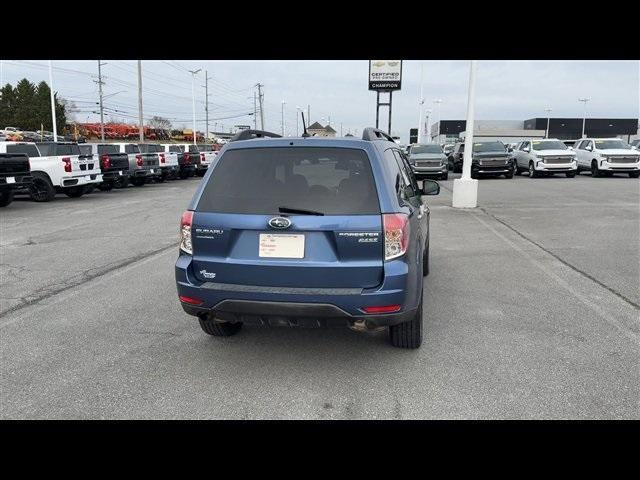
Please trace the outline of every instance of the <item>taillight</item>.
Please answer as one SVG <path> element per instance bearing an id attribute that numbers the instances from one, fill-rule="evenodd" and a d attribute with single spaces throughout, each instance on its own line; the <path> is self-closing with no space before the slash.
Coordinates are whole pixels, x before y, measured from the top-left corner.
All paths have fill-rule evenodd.
<path id="1" fill-rule="evenodd" d="M 191 297 L 180 295 L 179 294 L 179 298 L 182 302 L 193 305 L 201 305 L 205 302 L 202 300 Z"/>
<path id="2" fill-rule="evenodd" d="M 193 252 L 191 236 L 191 230 L 193 215 L 193 211 L 187 211 L 183 213 L 181 218 L 180 231 L 180 249 L 184 252 L 191 255 Z"/>
<path id="3" fill-rule="evenodd" d="M 185 164 L 191 164 L 190 157 L 189 153 L 184 153 L 183 155 L 183 159 Z"/>
<path id="4" fill-rule="evenodd" d="M 164 153 L 160 153 L 159 156 L 160 160 L 160 163 L 165 163 L 165 155 Z"/>
<path id="5" fill-rule="evenodd" d="M 143 166 L 143 162 L 142 155 L 136 155 L 136 163 L 138 167 L 142 167 Z"/>
<path id="6" fill-rule="evenodd" d="M 71 161 L 70 157 L 64 157 L 61 159 L 64 164 L 64 171 L 67 172 L 72 172 L 72 168 Z"/>
<path id="7" fill-rule="evenodd" d="M 106 170 L 107 169 L 111 168 L 110 156 L 108 154 L 104 154 L 100 157 L 101 161 L 101 168 Z"/>
<path id="8" fill-rule="evenodd" d="M 401 256 L 405 254 L 408 247 L 409 242 L 410 226 L 407 214 L 383 214 L 383 220 L 385 240 L 385 260 L 390 260 Z"/>
<path id="9" fill-rule="evenodd" d="M 200 158 L 201 162 L 205 162 L 205 155 L 204 153 L 200 153 Z"/>
<path id="10" fill-rule="evenodd" d="M 401 305 L 395 304 L 393 305 L 376 306 L 364 307 L 361 309 L 364 313 L 371 314 L 391 313 L 400 311 Z"/>

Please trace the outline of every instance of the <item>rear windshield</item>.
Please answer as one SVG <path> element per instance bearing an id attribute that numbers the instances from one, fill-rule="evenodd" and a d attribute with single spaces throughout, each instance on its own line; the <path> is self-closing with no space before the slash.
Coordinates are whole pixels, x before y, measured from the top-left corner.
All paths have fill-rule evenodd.
<path id="1" fill-rule="evenodd" d="M 188 150 L 188 152 L 193 153 L 199 153 L 199 149 L 198 146 L 194 145 L 189 145 Z"/>
<path id="2" fill-rule="evenodd" d="M 169 146 L 169 152 L 183 153 L 182 147 L 175 145 L 177 146 Z"/>
<path id="3" fill-rule="evenodd" d="M 92 150 L 91 145 L 79 145 L 80 151 L 82 155 L 90 155 L 92 154 Z"/>
<path id="4" fill-rule="evenodd" d="M 99 145 L 98 146 L 98 153 L 102 155 L 103 154 L 116 154 L 120 153 L 120 151 L 119 146 L 115 145 L 103 144 Z"/>
<path id="5" fill-rule="evenodd" d="M 17 153 L 26 154 L 30 157 L 39 157 L 40 155 L 38 150 L 36 146 L 32 144 L 16 144 L 12 145 L 7 145 L 6 148 L 7 153 Z"/>
<path id="6" fill-rule="evenodd" d="M 158 144 L 139 144 L 139 147 L 142 152 L 147 153 L 153 153 L 162 152 L 164 151 L 162 147 Z"/>
<path id="7" fill-rule="evenodd" d="M 213 149 L 212 145 L 206 144 L 199 144 L 197 145 L 200 151 L 203 152 L 213 151 Z"/>
<path id="8" fill-rule="evenodd" d="M 126 144 L 125 147 L 125 153 L 131 154 L 136 153 L 140 153 L 140 150 L 138 146 L 134 144 Z"/>
<path id="9" fill-rule="evenodd" d="M 417 146 L 411 147 L 410 154 L 419 154 L 432 153 L 437 154 L 442 153 L 442 148 L 438 145 L 421 145 Z"/>
<path id="10" fill-rule="evenodd" d="M 369 159 L 364 151 L 355 149 L 310 147 L 296 148 L 275 148 L 232 149 L 222 155 L 203 192 L 197 207 L 197 211 L 223 213 L 258 214 L 278 214 L 280 207 L 317 211 L 327 215 L 361 215 L 380 214 L 380 209 Z"/>
<path id="11" fill-rule="evenodd" d="M 51 156 L 74 155 L 81 155 L 81 154 L 78 144 L 70 144 L 48 143 L 44 143 L 42 144 L 38 144 L 38 148 L 43 156 Z"/>

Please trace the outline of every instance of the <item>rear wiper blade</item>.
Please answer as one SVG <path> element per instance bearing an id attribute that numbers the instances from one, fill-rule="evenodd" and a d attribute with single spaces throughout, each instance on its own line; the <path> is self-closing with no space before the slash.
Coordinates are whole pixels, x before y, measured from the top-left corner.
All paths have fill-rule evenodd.
<path id="1" fill-rule="evenodd" d="M 294 214 L 311 215 L 324 216 L 324 213 L 322 212 L 311 210 L 303 209 L 291 208 L 284 206 L 280 206 L 279 208 L 278 206 L 279 213 L 287 213 Z"/>

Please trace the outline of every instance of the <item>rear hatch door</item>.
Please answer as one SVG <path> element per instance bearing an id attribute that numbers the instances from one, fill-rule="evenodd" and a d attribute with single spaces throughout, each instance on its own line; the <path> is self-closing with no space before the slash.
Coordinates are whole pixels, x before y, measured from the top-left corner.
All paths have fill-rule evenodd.
<path id="1" fill-rule="evenodd" d="M 378 198 L 367 154 L 360 149 L 325 147 L 270 147 L 228 150 L 219 160 L 196 206 L 192 228 L 194 274 L 199 280 L 242 285 L 323 288 L 371 288 L 380 285 L 383 277 L 383 246 L 382 223 Z"/>

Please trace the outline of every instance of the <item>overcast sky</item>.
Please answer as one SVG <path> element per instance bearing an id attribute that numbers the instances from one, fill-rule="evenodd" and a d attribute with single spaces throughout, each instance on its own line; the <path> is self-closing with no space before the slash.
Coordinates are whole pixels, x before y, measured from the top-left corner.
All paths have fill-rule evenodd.
<path id="1" fill-rule="evenodd" d="M 351 61 L 142 61 L 144 117 L 156 115 L 171 118 L 174 127 L 192 127 L 191 70 L 203 69 L 196 77 L 196 113 L 198 130 L 204 131 L 204 72 L 208 71 L 210 130 L 228 129 L 239 124 L 253 124 L 252 116 L 245 115 L 253 111 L 254 84 L 264 84 L 265 128 L 279 133 L 281 128 L 281 101 L 285 100 L 285 119 L 287 134 L 296 133 L 296 106 L 311 107 L 311 120 L 326 124 L 331 118 L 331 125 L 339 132 L 361 133 L 364 126 L 375 126 L 375 93 L 367 90 L 368 60 Z M 581 117 L 583 107 L 577 98 L 590 97 L 587 116 L 591 117 L 638 118 L 640 109 L 640 61 L 480 61 L 478 65 L 476 92 L 476 119 L 519 120 L 546 116 L 545 108 L 552 107 L 552 117 Z M 418 126 L 418 97 L 421 64 L 424 70 L 424 89 L 425 109 L 432 108 L 431 121 L 437 120 L 437 109 L 432 100 L 442 98 L 441 119 L 465 119 L 466 113 L 469 64 L 464 61 L 404 61 L 402 91 L 394 92 L 392 130 L 404 142 L 408 141 L 409 129 Z M 94 114 L 98 97 L 97 65 L 95 61 L 54 61 L 54 88 L 63 97 L 73 101 L 81 112 L 74 114 L 77 121 L 96 121 L 100 117 Z M 103 60 L 105 106 L 109 109 L 106 118 L 137 122 L 137 61 Z M 12 84 L 25 77 L 32 81 L 48 80 L 48 62 L 4 60 L 2 64 L 2 82 Z M 381 107 L 381 127 L 386 128 L 388 115 L 386 108 Z"/>

